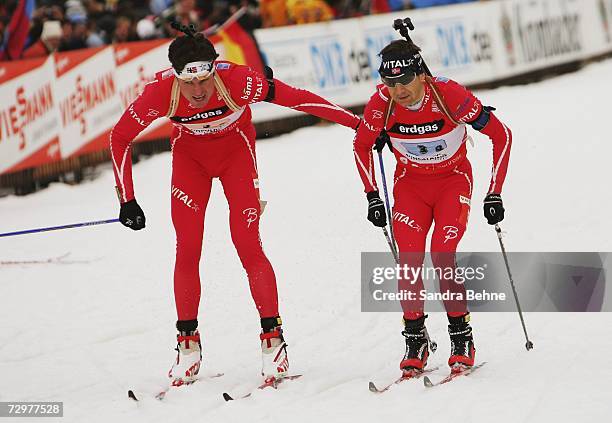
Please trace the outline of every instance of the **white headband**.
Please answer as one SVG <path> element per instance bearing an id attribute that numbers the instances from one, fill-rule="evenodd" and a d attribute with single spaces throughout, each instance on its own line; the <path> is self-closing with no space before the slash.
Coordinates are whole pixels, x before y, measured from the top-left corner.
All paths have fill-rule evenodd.
<path id="1" fill-rule="evenodd" d="M 199 61 L 187 63 L 183 69 L 180 73 L 173 69 L 175 76 L 180 79 L 186 81 L 190 81 L 196 78 L 199 80 L 205 80 L 209 78 L 214 71 L 214 61 Z"/>

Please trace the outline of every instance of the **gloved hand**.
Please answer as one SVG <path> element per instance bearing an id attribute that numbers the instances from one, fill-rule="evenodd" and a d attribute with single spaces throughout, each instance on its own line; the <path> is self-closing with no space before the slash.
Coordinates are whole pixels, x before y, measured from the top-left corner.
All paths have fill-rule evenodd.
<path id="1" fill-rule="evenodd" d="M 119 218 L 120 222 L 125 226 L 133 230 L 139 230 L 145 228 L 145 216 L 143 211 L 136 201 L 135 199 L 126 202 L 121 204 L 121 208 Z"/>
<path id="2" fill-rule="evenodd" d="M 379 135 L 376 140 L 374 147 L 374 149 L 378 152 L 382 152 L 386 144 L 387 145 L 388 145 L 390 151 L 392 151 L 392 147 L 389 135 L 387 133 L 384 129 Z"/>
<path id="3" fill-rule="evenodd" d="M 504 210 L 502 199 L 500 194 L 491 193 L 486 196 L 484 202 L 484 215 L 490 225 L 494 225 L 500 222 L 504 219 Z"/>
<path id="4" fill-rule="evenodd" d="M 378 191 L 367 192 L 367 198 L 369 203 L 368 210 L 368 215 L 367 219 L 374 224 L 374 226 L 380 227 L 384 227 L 387 223 L 386 218 L 386 210 L 384 204 L 380 198 Z"/>

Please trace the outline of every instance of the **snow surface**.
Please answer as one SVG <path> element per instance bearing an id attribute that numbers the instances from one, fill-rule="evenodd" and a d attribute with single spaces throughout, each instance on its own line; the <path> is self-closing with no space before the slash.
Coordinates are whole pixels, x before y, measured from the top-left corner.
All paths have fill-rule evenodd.
<path id="1" fill-rule="evenodd" d="M 365 220 L 366 203 L 353 161 L 351 131 L 338 126 L 316 126 L 258 144 L 261 191 L 269 203 L 262 220 L 262 240 L 276 272 L 292 373 L 304 373 L 304 377 L 281 386 L 278 391 L 259 391 L 252 398 L 225 404 L 221 392 L 245 393 L 259 381 L 259 320 L 249 294 L 247 281 L 229 237 L 227 204 L 217 182 L 207 211 L 204 255 L 201 266 L 204 293 L 199 315 L 205 357 L 203 374 L 222 372 L 226 375 L 169 394 L 162 403 L 151 396 L 164 385 L 166 373 L 174 357 L 175 313 L 172 292 L 174 236 L 169 217 L 170 154 L 161 154 L 136 164 L 134 171 L 137 197 L 147 216 L 147 229 L 136 233 L 116 224 L 0 239 L 0 314 L 0 401 L 65 401 L 65 422 L 171 422 L 175 421 L 250 422 L 268 421 L 319 422 L 427 421 L 438 422 L 608 421 L 612 408 L 610 314 L 527 313 L 526 322 L 536 349 L 527 353 L 518 317 L 515 313 L 483 313 L 472 316 L 478 359 L 489 363 L 477 373 L 429 391 L 419 381 L 402 384 L 379 396 L 367 391 L 368 380 L 382 384 L 395 378 L 404 347 L 399 313 L 360 313 L 360 251 L 386 251 L 384 237 Z M 515 141 L 504 196 L 508 216 L 503 223 L 507 248 L 512 251 L 612 251 L 607 225 L 612 202 L 609 193 L 611 144 L 606 131 L 612 87 L 612 61 L 605 61 L 575 73 L 536 84 L 477 92 L 484 102 L 498 107 L 498 115 L 513 129 Z M 118 211 L 111 168 L 107 167 L 96 180 L 76 186 L 58 185 L 26 197 L 8 197 L 0 200 L 1 231 L 6 231 L 115 217 Z M 498 251 L 496 235 L 483 219 L 480 205 L 489 181 L 491 150 L 489 141 L 476 132 L 470 154 L 474 169 L 475 189 L 470 227 L 459 248 L 464 251 Z M 440 366 L 431 379 L 443 378 L 449 345 L 444 314 L 431 314 L 427 322 L 430 333 L 439 343 L 439 351 L 430 358 L 430 366 Z M 66 255 L 62 264 L 5 264 L 11 261 L 45 259 Z M 137 405 L 126 398 L 130 387 L 144 399 Z M 394 163 L 387 153 L 388 175 Z"/>

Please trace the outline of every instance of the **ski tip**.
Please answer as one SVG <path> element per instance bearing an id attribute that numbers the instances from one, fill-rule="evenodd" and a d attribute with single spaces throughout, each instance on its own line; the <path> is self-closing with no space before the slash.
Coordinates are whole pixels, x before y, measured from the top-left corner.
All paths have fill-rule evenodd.
<path id="1" fill-rule="evenodd" d="M 229 394 L 224 392 L 223 395 L 224 400 L 227 402 L 232 401 L 233 399 Z"/>
<path id="2" fill-rule="evenodd" d="M 374 393 L 378 392 L 378 390 L 374 383 L 371 380 L 369 383 L 369 391 L 374 392 Z"/>
<path id="3" fill-rule="evenodd" d="M 433 387 L 434 385 L 431 381 L 429 377 L 428 376 L 424 376 L 423 380 L 424 382 L 424 386 L 428 388 Z"/>
<path id="4" fill-rule="evenodd" d="M 132 390 L 128 390 L 128 398 L 134 401 L 138 401 L 138 398 L 137 398 Z"/>

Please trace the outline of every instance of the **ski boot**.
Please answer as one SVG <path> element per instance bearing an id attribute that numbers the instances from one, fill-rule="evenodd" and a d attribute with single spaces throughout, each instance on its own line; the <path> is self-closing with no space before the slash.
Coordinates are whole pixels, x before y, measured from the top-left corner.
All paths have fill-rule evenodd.
<path id="1" fill-rule="evenodd" d="M 287 353 L 287 345 L 284 340 L 283 333 L 281 326 L 282 322 L 280 317 L 261 318 L 262 332 L 260 336 L 262 351 L 262 374 L 265 384 L 286 376 L 288 371 L 289 365 Z"/>
<path id="2" fill-rule="evenodd" d="M 448 316 L 449 322 L 448 330 L 451 342 L 451 354 L 448 363 L 452 372 L 460 372 L 474 365 L 475 357 L 475 350 L 472 333 L 472 329 L 468 322 L 470 321 L 470 314 L 468 313 L 462 316 L 456 317 Z"/>
<path id="3" fill-rule="evenodd" d="M 181 386 L 185 384 L 189 384 L 194 382 L 200 369 L 202 359 L 200 335 L 197 329 L 197 320 L 192 320 L 188 321 L 177 321 L 177 328 L 180 332 L 177 336 L 177 348 L 176 346 L 177 356 L 175 362 L 167 375 L 171 380 L 171 385 L 175 387 Z"/>
<path id="4" fill-rule="evenodd" d="M 437 347 L 436 343 L 431 341 L 424 323 L 427 316 L 425 315 L 415 320 L 408 320 L 404 319 L 405 330 L 401 333 L 406 339 L 406 351 L 400 365 L 401 369 L 406 377 L 422 371 L 427 364 L 430 349 L 433 353 Z"/>

